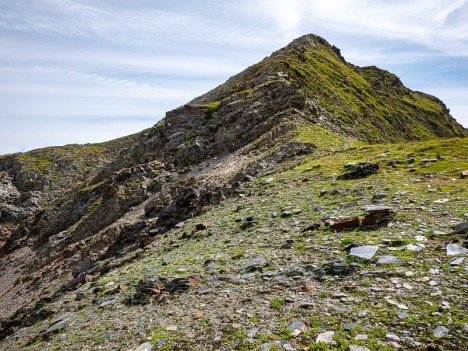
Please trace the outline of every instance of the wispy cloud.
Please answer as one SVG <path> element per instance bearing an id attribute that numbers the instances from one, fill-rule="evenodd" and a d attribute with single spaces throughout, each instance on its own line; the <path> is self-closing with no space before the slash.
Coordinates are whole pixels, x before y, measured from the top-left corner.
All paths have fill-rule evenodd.
<path id="1" fill-rule="evenodd" d="M 278 29 L 292 35 L 311 27 L 324 28 L 328 31 L 340 32 L 347 35 L 354 34 L 387 39 L 398 39 L 420 44 L 455 55 L 468 55 L 468 13 L 465 0 L 424 0 L 402 1 L 338 0 L 317 0 L 312 2 L 305 0 L 291 0 L 286 2 L 281 0 L 265 0 L 260 3 L 260 8 L 258 12 L 270 17 L 277 25 Z"/>
<path id="2" fill-rule="evenodd" d="M 23 138 L 36 139 L 35 146 L 71 142 L 97 141 L 86 126 L 92 121 L 106 120 L 117 137 L 126 130 L 136 132 L 130 126 L 147 127 L 172 109 L 211 89 L 242 69 L 256 62 L 300 35 L 314 33 L 321 35 L 340 48 L 348 61 L 361 65 L 377 65 L 396 73 L 412 88 L 439 94 L 452 110 L 455 117 L 468 126 L 468 103 L 463 94 L 468 88 L 468 6 L 466 0 L 402 0 L 388 1 L 354 0 L 239 0 L 234 2 L 205 0 L 195 2 L 155 0 L 114 1 L 108 0 L 23 0 L 0 2 L 0 119 L 3 133 L 18 137 L 0 140 L 0 153 L 14 150 L 14 144 L 32 147 Z M 41 134 L 45 141 L 40 143 Z"/>

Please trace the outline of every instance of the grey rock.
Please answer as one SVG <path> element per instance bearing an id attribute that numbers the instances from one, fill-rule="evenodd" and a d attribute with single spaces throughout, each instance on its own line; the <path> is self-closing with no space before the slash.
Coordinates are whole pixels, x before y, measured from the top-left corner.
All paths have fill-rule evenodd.
<path id="1" fill-rule="evenodd" d="M 45 334 L 47 335 L 64 329 L 68 326 L 70 322 L 66 320 L 57 323 L 48 328 Z"/>
<path id="2" fill-rule="evenodd" d="M 362 310 L 358 311 L 358 317 L 361 318 L 365 317 L 368 313 L 370 311 L 366 310 Z"/>
<path id="3" fill-rule="evenodd" d="M 468 251 L 468 249 L 465 248 L 456 244 L 448 244 L 446 248 L 447 252 L 448 257 L 449 256 L 466 254 Z"/>
<path id="4" fill-rule="evenodd" d="M 66 312 L 58 317 L 49 324 L 52 325 L 53 325 L 59 322 L 67 320 L 68 321 L 74 318 L 75 317 L 75 313 L 71 312 Z"/>
<path id="5" fill-rule="evenodd" d="M 351 248 L 350 253 L 349 255 L 366 259 L 370 260 L 371 259 L 372 259 L 378 250 L 378 246 L 377 246 L 363 245 L 365 246 L 360 246 Z"/>
<path id="6" fill-rule="evenodd" d="M 388 264 L 402 264 L 406 262 L 406 261 L 403 260 L 391 255 L 383 255 L 378 259 L 377 264 L 385 265 Z"/>
<path id="7" fill-rule="evenodd" d="M 343 324 L 343 328 L 346 330 L 352 330 L 350 329 L 355 328 L 359 325 L 358 323 L 354 323 L 350 322 L 351 323 L 345 323 Z"/>
<path id="8" fill-rule="evenodd" d="M 257 342 L 257 340 L 252 338 L 245 338 L 240 340 L 239 340 L 235 342 L 234 341 L 234 346 L 236 346 L 240 344 L 253 344 Z"/>
<path id="9" fill-rule="evenodd" d="M 385 198 L 389 195 L 382 193 L 374 193 L 372 196 L 372 201 L 374 201 Z"/>
<path id="10" fill-rule="evenodd" d="M 243 279 L 250 279 L 255 278 L 256 274 L 257 273 L 248 273 L 241 275 L 240 278 Z"/>
<path id="11" fill-rule="evenodd" d="M 249 337 L 253 337 L 258 333 L 259 329 L 260 328 L 254 327 L 248 330 L 247 331 L 247 336 Z"/>
<path id="12" fill-rule="evenodd" d="M 389 332 L 386 334 L 386 338 L 392 341 L 399 342 L 400 340 L 400 339 L 396 334 L 392 332 Z"/>
<path id="13" fill-rule="evenodd" d="M 252 270 L 252 269 L 264 267 L 266 265 L 267 261 L 266 259 L 260 256 L 256 258 L 255 258 L 250 261 L 246 263 L 242 266 L 243 269 Z"/>
<path id="14" fill-rule="evenodd" d="M 148 342 L 142 344 L 136 349 L 134 350 L 136 351 L 152 351 L 154 350 L 152 344 Z"/>
<path id="15" fill-rule="evenodd" d="M 296 337 L 297 336 L 303 332 L 305 332 L 307 329 L 306 325 L 301 321 L 299 320 L 294 322 L 287 328 L 292 331 L 291 334 L 292 337 Z"/>
<path id="16" fill-rule="evenodd" d="M 317 344 L 319 342 L 323 342 L 329 344 L 334 344 L 337 342 L 333 340 L 333 337 L 335 333 L 334 331 L 326 331 L 328 332 L 321 333 L 317 336 L 316 340 Z"/>
<path id="17" fill-rule="evenodd" d="M 101 308 L 114 304 L 118 299 L 116 298 L 112 298 L 114 299 L 107 300 L 101 303 L 99 306 Z"/>
<path id="18" fill-rule="evenodd" d="M 409 311 L 405 310 L 403 310 L 398 314 L 398 318 L 402 319 L 406 318 L 407 312 Z"/>
<path id="19" fill-rule="evenodd" d="M 289 351 L 293 351 L 296 349 L 288 342 L 290 341 L 283 340 L 281 341 L 280 342 L 280 346 L 285 350 Z"/>
<path id="20" fill-rule="evenodd" d="M 371 351 L 367 348 L 362 346 L 350 345 L 349 346 L 349 351 Z"/>
<path id="21" fill-rule="evenodd" d="M 425 245 L 419 244 L 410 244 L 403 247 L 406 249 L 412 251 L 417 251 L 415 252 L 423 250 L 424 246 Z"/>
<path id="22" fill-rule="evenodd" d="M 437 326 L 433 331 L 433 333 L 436 338 L 440 338 L 446 336 L 448 333 L 448 329 L 446 327 L 442 326 Z"/>
<path id="23" fill-rule="evenodd" d="M 261 345 L 261 350 L 264 351 L 268 351 L 276 345 L 278 344 L 275 343 L 265 343 Z"/>
<path id="24" fill-rule="evenodd" d="M 339 312 L 348 312 L 352 310 L 352 307 L 350 306 L 332 306 L 332 309 Z"/>
<path id="25" fill-rule="evenodd" d="M 167 339 L 168 338 L 165 338 L 158 340 L 156 344 L 157 347 L 160 347 L 164 345 L 165 343 L 166 345 Z"/>
<path id="26" fill-rule="evenodd" d="M 202 295 L 209 294 L 215 291 L 213 290 L 215 289 L 207 289 L 200 291 L 199 294 Z"/>
<path id="27" fill-rule="evenodd" d="M 376 212 L 389 211 L 393 211 L 393 208 L 389 206 L 379 205 L 375 205 L 371 206 L 364 206 L 362 209 L 366 212 L 370 213 L 371 212 Z"/>
<path id="28" fill-rule="evenodd" d="M 458 266 L 462 264 L 464 260 L 464 257 L 460 257 L 450 262 L 450 265 L 454 266 Z"/>

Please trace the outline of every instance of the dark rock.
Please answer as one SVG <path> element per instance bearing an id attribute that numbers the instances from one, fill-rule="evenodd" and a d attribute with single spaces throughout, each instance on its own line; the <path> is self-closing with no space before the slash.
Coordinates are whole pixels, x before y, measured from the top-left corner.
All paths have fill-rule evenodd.
<path id="1" fill-rule="evenodd" d="M 363 225 L 367 227 L 373 227 L 386 226 L 394 218 L 395 214 L 393 208 L 386 206 L 370 206 L 365 209 L 366 213 L 362 222 Z"/>
<path id="2" fill-rule="evenodd" d="M 320 228 L 324 225 L 324 223 L 320 221 L 317 221 L 317 222 L 310 225 L 302 230 L 301 232 L 304 233 L 308 231 L 311 231 L 316 230 Z"/>
<path id="3" fill-rule="evenodd" d="M 285 241 L 281 246 L 282 249 L 291 249 L 295 242 L 293 241 L 295 240 L 289 239 Z"/>
<path id="4" fill-rule="evenodd" d="M 350 264 L 346 264 L 334 263 L 330 265 L 328 265 L 323 267 L 325 274 L 329 275 L 340 276 L 344 276 L 352 274 L 359 267 L 358 265 Z"/>
<path id="5" fill-rule="evenodd" d="M 329 224 L 332 229 L 337 230 L 351 230 L 356 228 L 360 225 L 360 221 L 358 217 L 356 216 L 352 216 L 343 218 L 336 219 L 332 219 L 332 222 Z"/>
<path id="6" fill-rule="evenodd" d="M 192 235 L 207 229 L 208 227 L 209 226 L 205 223 L 200 223 L 196 225 L 194 230 L 192 231 Z"/>
<path id="7" fill-rule="evenodd" d="M 345 323 L 343 324 L 343 328 L 346 330 L 352 330 L 350 329 L 355 328 L 360 324 L 355 323 L 351 323 L 351 322 L 349 323 Z"/>
<path id="8" fill-rule="evenodd" d="M 454 231 L 451 233 L 456 234 L 468 234 L 468 222 L 464 222 L 459 224 L 454 227 Z"/>
<path id="9" fill-rule="evenodd" d="M 204 295 L 209 294 L 215 291 L 214 289 L 206 289 L 199 292 L 200 295 Z"/>
<path id="10" fill-rule="evenodd" d="M 249 216 L 244 218 L 240 227 L 243 231 L 244 230 L 248 228 L 255 227 L 256 225 L 256 221 L 255 221 L 253 216 Z"/>
<path id="11" fill-rule="evenodd" d="M 249 182 L 255 179 L 256 178 L 250 175 L 245 175 L 243 179 L 242 180 L 242 181 L 247 182 Z"/>
<path id="12" fill-rule="evenodd" d="M 256 258 L 255 258 L 248 262 L 243 265 L 242 268 L 248 271 L 252 271 L 261 269 L 262 268 L 266 265 L 267 261 L 266 259 L 260 256 Z"/>
<path id="13" fill-rule="evenodd" d="M 320 192 L 319 196 L 330 195 L 336 195 L 345 192 L 345 190 L 339 189 L 332 189 L 330 190 L 324 189 Z"/>
<path id="14" fill-rule="evenodd" d="M 374 193 L 372 196 L 372 201 L 376 201 L 387 197 L 387 194 L 379 193 Z"/>
<path id="15" fill-rule="evenodd" d="M 188 276 L 190 277 L 176 278 L 171 280 L 161 277 L 157 280 L 149 281 L 140 281 L 136 287 L 136 293 L 124 300 L 124 303 L 129 305 L 146 304 L 151 301 L 149 300 L 162 301 L 170 294 L 186 291 L 188 289 L 201 283 L 203 279 L 199 276 Z"/>
<path id="16" fill-rule="evenodd" d="M 379 165 L 377 163 L 369 162 L 352 162 L 344 165 L 344 170 L 348 172 L 343 173 L 337 177 L 338 180 L 355 179 L 363 178 L 377 173 L 379 169 Z"/>

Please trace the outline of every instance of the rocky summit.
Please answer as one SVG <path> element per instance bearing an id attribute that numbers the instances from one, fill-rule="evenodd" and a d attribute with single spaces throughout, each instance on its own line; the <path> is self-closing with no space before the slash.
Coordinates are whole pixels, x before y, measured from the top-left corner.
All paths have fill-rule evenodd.
<path id="1" fill-rule="evenodd" d="M 70 145 L 0 156 L 0 350 L 450 350 L 468 349 L 467 284 L 468 224 L 468 131 L 455 121 L 444 104 L 435 97 L 406 88 L 394 74 L 375 67 L 359 67 L 346 62 L 338 49 L 316 35 L 306 35 L 233 77 L 215 89 L 170 112 L 152 128 L 127 137 L 100 144 Z"/>

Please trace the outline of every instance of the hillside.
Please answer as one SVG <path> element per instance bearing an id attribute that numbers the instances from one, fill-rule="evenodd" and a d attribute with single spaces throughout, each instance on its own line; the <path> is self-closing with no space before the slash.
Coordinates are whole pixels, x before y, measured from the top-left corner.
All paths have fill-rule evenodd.
<path id="1" fill-rule="evenodd" d="M 3 350 L 89 350 L 102 349 L 131 350 L 147 340 L 166 350 L 215 349 L 273 349 L 277 340 L 284 349 L 328 349 L 314 340 L 320 332 L 335 331 L 335 348 L 349 350 L 349 344 L 374 349 L 422 349 L 433 344 L 436 349 L 459 349 L 466 345 L 467 321 L 462 312 L 465 307 L 466 264 L 461 258 L 454 264 L 445 247 L 453 242 L 462 255 L 467 226 L 452 235 L 454 225 L 466 222 L 466 180 L 460 172 L 468 168 L 466 130 L 452 118 L 444 104 L 437 98 L 405 88 L 395 75 L 374 67 L 361 68 L 347 63 L 337 49 L 318 36 L 310 35 L 300 38 L 206 94 L 171 112 L 152 128 L 129 137 L 102 144 L 49 148 L 0 157 L 0 244 L 1 330 Z M 378 255 L 367 260 L 347 254 L 351 246 L 378 246 Z M 298 319 L 305 324 L 297 331 L 286 328 Z M 363 206 L 386 205 L 375 215 Z M 390 265 L 378 261 L 384 255 L 396 257 Z M 433 329 L 440 325 L 443 332 L 441 337 L 434 336 Z M 368 339 L 354 340 L 355 334 L 366 334 Z M 350 161 L 371 162 L 345 166 Z"/>

